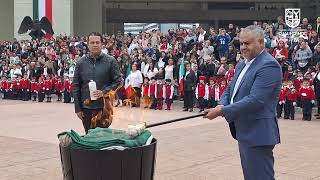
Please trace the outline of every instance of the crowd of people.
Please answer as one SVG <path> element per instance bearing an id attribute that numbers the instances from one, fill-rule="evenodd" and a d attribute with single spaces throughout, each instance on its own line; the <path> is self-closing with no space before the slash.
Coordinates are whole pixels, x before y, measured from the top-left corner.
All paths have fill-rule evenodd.
<path id="1" fill-rule="evenodd" d="M 118 63 L 125 84 L 116 92 L 116 106 L 127 105 L 130 99 L 130 105 L 140 108 L 140 98 L 144 100 L 144 107 L 161 110 L 165 102 L 166 110 L 170 110 L 175 100 L 184 100 L 184 111 L 193 111 L 194 107 L 198 107 L 200 112 L 207 108 L 216 106 L 223 92 L 234 76 L 237 63 L 243 60 L 240 50 L 239 34 L 241 27 L 230 23 L 228 27 L 216 29 L 212 27 L 206 29 L 200 26 L 189 29 L 171 29 L 166 33 L 154 30 L 137 34 L 123 34 L 119 32 L 113 35 L 103 35 L 103 44 L 102 53 L 108 54 L 114 57 Z M 46 97 L 50 103 L 52 94 L 56 94 L 59 102 L 72 103 L 72 80 L 78 59 L 88 54 L 87 37 L 83 37 L 60 35 L 50 39 L 25 40 L 9 42 L 0 40 L 0 60 L 1 92 L 4 99 L 37 100 L 41 103 Z M 267 51 L 272 54 L 282 67 L 284 81 L 278 105 L 278 117 L 282 117 L 282 110 L 284 109 L 284 118 L 294 119 L 294 106 L 303 107 L 303 120 L 310 120 L 312 105 L 320 100 L 319 87 L 320 77 L 319 73 L 320 55 L 319 35 L 320 31 L 320 17 L 316 18 L 313 24 L 309 23 L 308 19 L 304 18 L 300 26 L 294 29 L 305 33 L 296 38 L 284 36 L 279 32 L 292 30 L 284 22 L 284 18 L 279 16 L 276 23 L 271 23 L 255 21 L 253 24 L 262 28 L 265 33 L 265 46 Z M 318 116 L 320 112 L 320 102 L 318 106 Z"/>

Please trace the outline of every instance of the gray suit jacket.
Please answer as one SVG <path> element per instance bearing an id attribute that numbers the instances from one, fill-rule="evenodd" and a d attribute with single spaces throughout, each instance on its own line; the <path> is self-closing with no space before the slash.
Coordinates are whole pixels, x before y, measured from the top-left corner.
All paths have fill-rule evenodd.
<path id="1" fill-rule="evenodd" d="M 234 98 L 233 104 L 230 103 L 236 81 L 241 71 L 245 66 L 245 62 L 241 62 L 236 68 L 235 76 L 229 86 L 221 97 L 220 104 L 224 105 L 223 110 L 224 115 L 229 124 L 232 135 L 240 143 L 250 146 L 255 146 L 272 145 L 280 143 L 280 138 L 278 124 L 276 116 L 276 108 L 281 87 L 282 79 L 282 74 L 280 65 L 270 54 L 264 51 L 256 57 L 242 79 Z"/>

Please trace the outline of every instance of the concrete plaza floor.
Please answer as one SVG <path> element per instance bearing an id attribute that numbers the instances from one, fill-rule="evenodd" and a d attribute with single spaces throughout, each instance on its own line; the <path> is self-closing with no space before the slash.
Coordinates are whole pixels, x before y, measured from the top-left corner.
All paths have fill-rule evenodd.
<path id="1" fill-rule="evenodd" d="M 0 180 L 62 180 L 57 134 L 63 131 L 73 129 L 83 134 L 82 123 L 74 113 L 73 104 L 54 103 L 45 103 L 14 101 L 0 100 Z M 196 118 L 191 120 L 155 127 L 150 130 L 158 140 L 156 172 L 155 180 L 239 180 L 243 179 L 237 144 L 232 138 L 225 120 L 221 118 L 211 121 L 201 118 Z M 282 180 L 320 180 L 320 120 L 314 119 L 310 122 L 302 121 L 299 113 L 295 121 L 279 119 L 279 123 L 282 143 L 274 149 L 276 178 Z M 182 112 L 180 105 L 174 105 L 172 111 L 160 111 L 138 108 L 119 107 L 115 109 L 115 115 L 112 128 L 125 129 L 128 124 L 143 121 L 150 123 L 196 114 L 188 112 Z"/>

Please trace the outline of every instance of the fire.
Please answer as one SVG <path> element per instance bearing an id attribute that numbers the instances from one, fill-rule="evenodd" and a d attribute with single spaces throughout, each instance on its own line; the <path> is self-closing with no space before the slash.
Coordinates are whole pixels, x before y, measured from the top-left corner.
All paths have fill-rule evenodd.
<path id="1" fill-rule="evenodd" d="M 104 94 L 102 98 L 103 98 L 104 105 L 102 110 L 98 112 L 93 114 L 93 116 L 91 120 L 91 128 L 96 128 L 98 125 L 98 127 L 107 128 L 111 125 L 113 118 L 113 101 L 115 97 L 116 92 L 119 88 L 115 89 L 117 90 L 112 90 L 105 94 Z M 83 103 L 87 105 L 91 103 L 91 101 L 90 99 L 86 99 Z"/>

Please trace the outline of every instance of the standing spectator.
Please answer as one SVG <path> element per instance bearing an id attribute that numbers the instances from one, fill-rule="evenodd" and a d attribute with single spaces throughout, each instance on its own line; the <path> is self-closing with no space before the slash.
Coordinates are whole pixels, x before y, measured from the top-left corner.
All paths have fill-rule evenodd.
<path id="1" fill-rule="evenodd" d="M 320 43 L 317 43 L 319 44 L 315 46 L 315 51 L 313 55 L 312 61 L 312 65 L 315 66 L 319 64 L 320 64 Z"/>
<path id="2" fill-rule="evenodd" d="M 311 31 L 310 38 L 309 36 L 308 44 L 310 48 L 312 51 L 313 53 L 315 49 L 315 47 L 318 43 L 319 42 L 319 38 L 317 32 L 315 31 Z"/>
<path id="3" fill-rule="evenodd" d="M 316 115 L 315 113 L 316 119 L 320 119 L 320 66 L 318 63 L 316 66 L 316 71 L 317 71 L 315 76 L 313 80 L 313 84 L 315 92 L 316 102 L 317 100 L 317 113 Z"/>
<path id="4" fill-rule="evenodd" d="M 310 61 L 312 57 L 312 52 L 311 50 L 307 45 L 305 41 L 302 41 L 300 45 L 300 49 L 296 52 L 295 59 L 296 63 L 297 61 L 298 69 L 301 71 L 305 72 L 308 68 L 310 64 Z"/>
<path id="5" fill-rule="evenodd" d="M 316 22 L 315 29 L 318 35 L 319 33 L 320 35 L 320 15 L 318 18 L 317 16 Z"/>
<path id="6" fill-rule="evenodd" d="M 274 56 L 277 61 L 278 61 L 282 68 L 282 71 L 284 74 L 285 70 L 285 66 L 288 59 L 288 50 L 285 46 L 285 44 L 284 40 L 280 39 L 279 41 L 278 39 L 278 44 L 276 48 L 274 49 L 273 54 L 273 58 Z"/>
<path id="7" fill-rule="evenodd" d="M 164 70 L 165 71 L 165 75 L 164 79 L 169 79 L 172 81 L 170 82 L 175 82 L 177 78 L 176 71 L 177 73 L 174 63 L 174 61 L 171 57 L 168 61 L 168 66 L 167 64 Z"/>
<path id="8" fill-rule="evenodd" d="M 191 65 L 192 64 L 188 63 L 186 65 L 186 72 L 184 78 L 184 111 L 187 111 L 192 112 L 193 110 L 193 102 L 194 92 L 196 84 L 196 78 L 195 74 L 191 69 Z"/>
<path id="9" fill-rule="evenodd" d="M 202 28 L 204 27 L 199 27 L 199 31 L 197 35 L 197 42 L 201 43 L 207 40 L 209 36 L 209 34 Z"/>
<path id="10" fill-rule="evenodd" d="M 227 34 L 226 33 L 225 29 L 220 29 L 219 32 L 219 36 L 217 38 L 217 50 L 219 54 L 219 56 L 220 58 L 224 56 L 225 56 L 228 51 L 229 45 L 228 45 L 231 40 L 230 36 Z"/>
<path id="11" fill-rule="evenodd" d="M 303 24 L 300 24 L 301 29 L 307 29 L 309 24 L 308 19 L 307 18 L 303 18 L 302 23 Z"/>
<path id="12" fill-rule="evenodd" d="M 135 96 L 133 102 L 132 107 L 140 107 L 141 90 L 141 86 L 143 82 L 143 79 L 141 71 L 137 70 L 137 65 L 135 62 L 133 65 L 132 63 L 132 68 L 131 72 L 127 78 L 126 79 L 126 87 L 129 86 L 134 89 L 135 93 Z"/>

